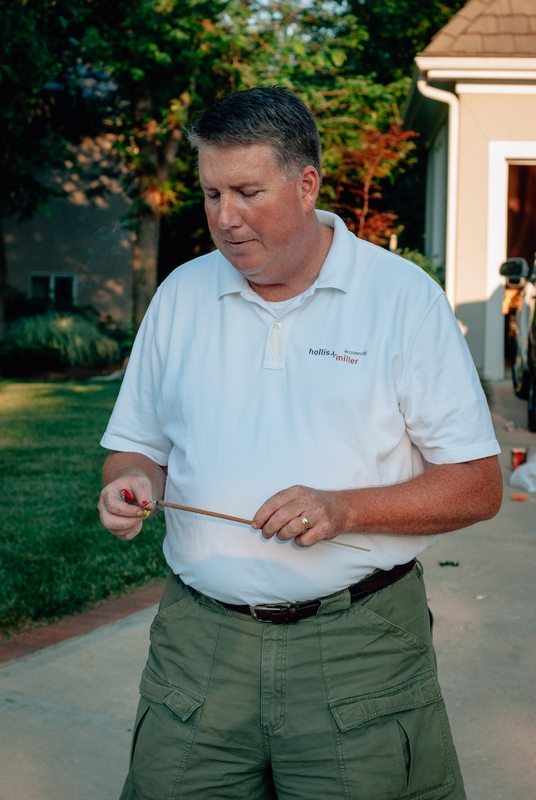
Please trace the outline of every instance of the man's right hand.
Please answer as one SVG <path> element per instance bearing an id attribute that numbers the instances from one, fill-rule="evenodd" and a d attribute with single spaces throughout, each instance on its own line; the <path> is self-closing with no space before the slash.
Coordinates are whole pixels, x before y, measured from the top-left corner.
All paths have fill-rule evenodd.
<path id="1" fill-rule="evenodd" d="M 108 530 L 119 538 L 125 540 L 133 539 L 141 530 L 143 522 L 145 505 L 150 501 L 163 499 L 167 470 L 142 454 L 115 452 L 107 458 L 103 471 L 105 486 L 101 493 L 98 505 L 101 522 Z M 129 490 L 133 504 L 126 503 L 121 496 L 122 490 Z M 157 506 L 148 504 L 147 509 L 153 514 L 158 511 Z"/>
<path id="2" fill-rule="evenodd" d="M 151 499 L 151 483 L 146 475 L 135 474 L 123 476 L 105 486 L 101 493 L 98 505 L 101 522 L 108 530 L 119 538 L 125 540 L 129 540 L 135 537 L 141 530 L 145 513 L 140 506 L 147 504 Z M 121 497 L 121 490 L 128 490 L 133 498 L 135 505 L 125 502 Z M 149 505 L 147 509 L 154 513 L 156 509 L 154 505 Z"/>

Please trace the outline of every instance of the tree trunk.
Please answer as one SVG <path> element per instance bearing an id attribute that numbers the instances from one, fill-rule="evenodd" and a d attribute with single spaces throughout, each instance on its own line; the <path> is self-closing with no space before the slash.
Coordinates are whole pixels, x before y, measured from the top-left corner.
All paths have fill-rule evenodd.
<path id="1" fill-rule="evenodd" d="M 137 233 L 133 256 L 133 302 L 134 322 L 137 329 L 140 325 L 151 300 L 157 288 L 157 274 L 160 228 L 160 215 L 144 212 L 139 216 Z"/>
<path id="2" fill-rule="evenodd" d="M 7 263 L 5 249 L 5 242 L 3 232 L 3 221 L 0 216 L 0 342 L 3 340 L 5 328 L 5 295 L 7 284 Z"/>
<path id="3" fill-rule="evenodd" d="M 178 147 L 183 135 L 177 126 L 171 129 L 166 145 L 162 149 L 155 137 L 158 130 L 158 122 L 150 117 L 152 102 L 150 95 L 145 95 L 137 103 L 136 110 L 142 132 L 140 148 L 154 168 L 154 172 L 141 169 L 138 174 L 140 198 L 142 205 L 137 218 L 137 233 L 133 257 L 133 313 L 135 328 L 139 327 L 157 287 L 157 278 L 161 213 L 165 206 L 165 200 L 161 186 L 168 181 L 170 168 L 177 154 Z M 188 93 L 184 93 L 179 100 L 186 109 L 191 103 Z"/>

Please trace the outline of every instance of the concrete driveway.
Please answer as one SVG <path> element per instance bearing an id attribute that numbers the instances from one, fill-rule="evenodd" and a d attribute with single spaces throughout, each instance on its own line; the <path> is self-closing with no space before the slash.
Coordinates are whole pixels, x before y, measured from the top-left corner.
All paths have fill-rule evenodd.
<path id="1" fill-rule="evenodd" d="M 502 509 L 494 520 L 443 536 L 423 557 L 430 604 L 436 619 L 435 635 L 440 674 L 470 800 L 530 800 L 536 796 L 536 694 L 534 687 L 536 652 L 536 494 L 524 503 L 513 502 L 507 484 Z M 85 634 L 0 666 L 0 797 L 9 800 L 115 800 L 119 795 L 127 767 L 131 728 L 136 705 L 139 676 L 146 658 L 148 629 L 156 608 L 150 608 Z M 510 383 L 495 384 L 494 421 L 503 450 L 502 461 L 505 485 L 509 476 L 510 447 L 527 446 L 536 454 L 536 436 L 525 429 L 526 404 L 513 398 Z M 505 422 L 512 420 L 519 425 L 513 432 L 505 431 Z M 439 566 L 439 562 L 458 561 L 458 566 Z"/>
<path id="2" fill-rule="evenodd" d="M 501 509 L 495 519 L 444 535 L 422 558 L 430 605 L 435 617 L 435 637 L 440 677 L 467 788 L 468 800 L 531 800 L 536 797 L 536 579 L 536 494 L 531 494 L 526 502 L 511 501 L 511 494 L 521 491 L 507 486 L 510 475 L 510 447 L 529 447 L 532 454 L 536 453 L 536 434 L 526 430 L 526 403 L 513 396 L 511 382 L 495 383 L 492 413 L 496 433 L 502 448 L 501 461 L 506 489 Z M 440 562 L 460 562 L 458 567 L 440 566 Z M 510 433 L 504 428 L 512 420 L 517 427 Z"/>

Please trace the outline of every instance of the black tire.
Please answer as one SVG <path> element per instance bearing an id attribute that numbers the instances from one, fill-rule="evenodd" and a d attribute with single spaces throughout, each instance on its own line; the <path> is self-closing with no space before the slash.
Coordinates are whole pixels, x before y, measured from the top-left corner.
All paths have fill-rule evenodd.
<path id="1" fill-rule="evenodd" d="M 528 394 L 527 398 L 528 402 L 528 413 L 527 422 L 528 430 L 532 432 L 536 432 L 536 373 L 532 368 L 529 373 L 528 390 Z"/>
<path id="2" fill-rule="evenodd" d="M 512 362 L 512 378 L 515 395 L 520 399 L 527 400 L 529 395 L 529 383 L 530 377 L 529 370 L 524 368 L 522 356 L 518 344 L 516 354 Z"/>

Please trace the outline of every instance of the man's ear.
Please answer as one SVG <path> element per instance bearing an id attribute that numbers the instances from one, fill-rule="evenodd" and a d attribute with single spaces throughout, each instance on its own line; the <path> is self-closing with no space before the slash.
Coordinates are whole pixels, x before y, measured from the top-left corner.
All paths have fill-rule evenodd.
<path id="1" fill-rule="evenodd" d="M 311 211 L 315 206 L 320 187 L 320 180 L 317 170 L 312 165 L 308 165 L 303 169 L 298 183 L 302 206 L 305 212 Z"/>

